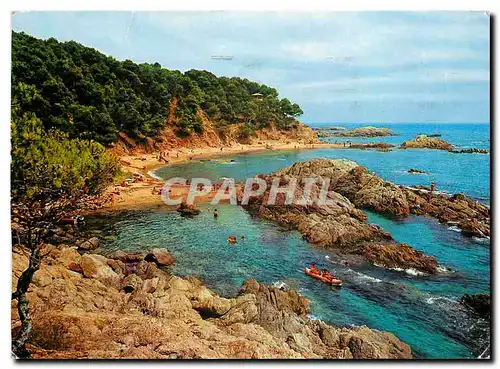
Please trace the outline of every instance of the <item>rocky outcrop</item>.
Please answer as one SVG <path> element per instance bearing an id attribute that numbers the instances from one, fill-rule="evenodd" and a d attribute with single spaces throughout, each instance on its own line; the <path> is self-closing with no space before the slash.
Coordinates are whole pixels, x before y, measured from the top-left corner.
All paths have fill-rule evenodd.
<path id="1" fill-rule="evenodd" d="M 487 149 L 470 148 L 468 149 L 454 150 L 453 153 L 474 153 L 487 154 L 489 153 Z"/>
<path id="2" fill-rule="evenodd" d="M 408 170 L 408 173 L 411 174 L 426 174 L 426 172 L 422 170 L 412 168 Z"/>
<path id="3" fill-rule="evenodd" d="M 81 257 L 76 248 L 47 246 L 40 269 L 35 274 L 28 297 L 34 328 L 27 348 L 35 359 L 114 358 L 155 359 L 221 358 L 242 359 L 273 358 L 381 358 L 402 359 L 411 358 L 410 348 L 390 333 L 373 330 L 366 327 L 337 328 L 307 317 L 310 302 L 295 291 L 284 291 L 249 280 L 243 284 L 240 294 L 232 298 L 222 298 L 207 288 L 195 277 L 179 278 L 157 268 L 155 263 L 140 261 L 134 274 L 118 268 L 112 273 L 108 268 L 120 260 L 85 254 Z M 28 263 L 26 253 L 14 248 L 12 288 L 17 284 L 17 278 Z M 16 336 L 19 324 L 14 302 L 11 316 L 12 334 Z M 81 274 L 69 268 L 70 264 L 81 265 L 85 272 Z M 100 277 L 117 274 L 118 279 L 109 281 Z"/>
<path id="4" fill-rule="evenodd" d="M 321 127 L 312 127 L 312 130 L 315 131 L 334 131 L 343 130 L 347 130 L 347 127 L 343 126 L 323 126 Z"/>
<path id="5" fill-rule="evenodd" d="M 369 172 L 366 168 L 362 167 L 351 161 L 340 160 L 316 159 L 308 162 L 300 162 L 279 171 L 276 175 L 284 175 L 300 177 L 315 176 L 327 177 L 331 180 L 329 189 L 344 196 L 352 202 L 356 207 L 369 209 L 377 212 L 394 216 L 406 217 L 411 214 L 431 216 L 437 219 L 442 223 L 449 223 L 457 226 L 461 229 L 464 236 L 490 237 L 490 208 L 461 194 L 457 194 L 450 196 L 434 192 L 427 188 L 412 188 L 396 185 L 386 181 Z"/>
<path id="6" fill-rule="evenodd" d="M 487 294 L 477 294 L 473 295 L 465 294 L 460 301 L 463 305 L 471 309 L 476 314 L 480 317 L 484 319 L 490 319 L 491 315 L 491 297 Z"/>
<path id="7" fill-rule="evenodd" d="M 425 135 L 417 135 L 414 139 L 403 142 L 399 148 L 401 149 L 414 148 L 420 148 L 435 149 L 449 151 L 453 151 L 454 149 L 453 145 L 443 140 Z"/>
<path id="8" fill-rule="evenodd" d="M 451 196 L 437 193 L 432 193 L 431 190 L 407 188 L 402 187 L 409 205 L 409 209 L 412 214 L 431 216 L 437 219 L 442 223 L 457 226 L 461 231 L 464 236 L 473 237 L 490 237 L 490 209 L 486 206 L 478 202 L 473 200 L 462 194 L 455 194 Z"/>
<path id="9" fill-rule="evenodd" d="M 388 186 L 376 177 L 371 180 L 379 195 L 375 199 L 364 191 L 363 183 L 344 175 L 360 176 L 366 172 L 364 168 L 358 167 L 356 163 L 346 160 L 337 160 L 317 159 L 308 162 L 297 163 L 271 175 L 259 177 L 267 182 L 267 190 L 262 195 L 251 197 L 244 207 L 250 212 L 259 216 L 279 223 L 287 227 L 298 230 L 308 242 L 319 246 L 336 249 L 344 254 L 358 255 L 371 263 L 390 268 L 415 269 L 423 273 L 436 273 L 438 264 L 435 259 L 418 252 L 407 245 L 397 244 L 390 235 L 378 226 L 366 223 L 366 215 L 358 209 L 352 199 L 363 206 L 386 212 L 396 207 L 403 214 L 408 214 L 409 208 L 403 193 L 397 186 Z M 279 187 L 289 186 L 292 180 L 298 181 L 292 198 L 287 199 L 284 193 L 278 193 L 274 202 L 269 201 L 271 184 L 275 178 L 279 178 Z M 310 188 L 310 204 L 299 203 L 304 192 L 304 178 L 313 178 L 315 181 Z M 325 201 L 320 203 L 324 177 L 331 179 L 330 188 Z M 339 184 L 344 187 L 348 184 L 354 186 L 342 194 L 331 188 Z M 395 191 L 400 196 L 393 196 Z"/>
<path id="10" fill-rule="evenodd" d="M 172 264 L 175 260 L 174 258 L 169 251 L 165 248 L 155 248 L 145 256 L 144 260 L 150 262 L 154 262 L 159 266 L 167 266 Z"/>
<path id="11" fill-rule="evenodd" d="M 379 151 L 385 151 L 383 152 L 390 151 L 394 146 L 394 145 L 381 142 L 376 142 L 378 143 L 367 143 L 363 144 L 353 143 L 348 146 L 348 148 L 356 149 L 360 149 L 364 150 L 369 149 L 375 149 Z"/>
<path id="12" fill-rule="evenodd" d="M 448 151 L 454 153 L 473 153 L 488 154 L 488 150 L 475 148 L 464 149 L 456 150 L 453 145 L 443 140 L 436 138 L 441 135 L 417 135 L 414 139 L 403 142 L 399 148 L 401 149 L 414 148 L 422 148 L 443 150 Z"/>
<path id="13" fill-rule="evenodd" d="M 182 202 L 179 206 L 177 210 L 182 216 L 186 216 L 190 217 L 191 216 L 198 215 L 200 212 L 200 210 L 196 208 L 197 207 L 193 204 L 190 205 L 184 202 Z"/>
<path id="14" fill-rule="evenodd" d="M 393 136 L 397 136 L 392 130 L 388 128 L 369 126 L 360 127 L 349 130 L 337 132 L 332 132 L 332 136 L 347 137 L 374 137 Z"/>
<path id="15" fill-rule="evenodd" d="M 83 251 L 92 251 L 98 248 L 99 246 L 99 238 L 95 237 L 91 237 L 90 239 L 78 243 L 78 248 Z"/>
<path id="16" fill-rule="evenodd" d="M 436 259 L 434 257 L 428 256 L 404 243 L 392 244 L 372 244 L 365 245 L 365 258 L 377 265 L 392 269 L 399 269 L 403 266 L 412 266 L 404 269 L 412 269 L 427 274 L 431 274 L 435 273 L 438 266 Z"/>

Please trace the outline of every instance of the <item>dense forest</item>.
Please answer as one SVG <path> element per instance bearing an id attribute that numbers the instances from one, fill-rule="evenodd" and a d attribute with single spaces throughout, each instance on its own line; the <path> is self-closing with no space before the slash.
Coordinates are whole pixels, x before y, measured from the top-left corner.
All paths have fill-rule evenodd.
<path id="1" fill-rule="evenodd" d="M 222 133 L 228 125 L 240 123 L 240 136 L 250 136 L 257 129 L 266 127 L 271 123 L 282 129 L 290 129 L 297 124 L 296 117 L 302 114 L 301 108 L 287 99 L 280 99 L 276 89 L 241 78 L 218 77 L 207 71 L 191 70 L 184 73 L 164 68 L 159 64 L 137 64 L 129 60 L 119 61 L 98 51 L 75 42 L 59 42 L 53 38 L 42 40 L 23 33 L 12 32 L 12 98 L 13 114 L 30 114 L 40 120 L 46 131 L 55 130 L 63 132 L 70 138 L 92 139 L 106 145 L 116 141 L 119 132 L 124 132 L 132 138 L 156 137 L 169 119 L 170 104 L 176 102 L 175 117 L 170 123 L 175 125 L 178 136 L 189 135 L 194 132 L 202 133 L 201 111 L 212 120 Z"/>

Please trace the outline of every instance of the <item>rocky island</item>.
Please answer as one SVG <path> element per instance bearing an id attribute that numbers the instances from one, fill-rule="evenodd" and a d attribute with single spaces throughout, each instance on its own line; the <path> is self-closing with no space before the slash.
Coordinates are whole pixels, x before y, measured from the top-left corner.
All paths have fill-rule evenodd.
<path id="1" fill-rule="evenodd" d="M 433 135 L 417 135 L 414 139 L 403 142 L 398 149 L 419 148 L 434 149 L 448 151 L 454 153 L 459 153 L 474 154 L 472 153 L 488 154 L 489 151 L 485 149 L 472 148 L 464 149 L 457 149 L 451 144 L 441 139 L 435 138 L 439 136 Z"/>
<path id="2" fill-rule="evenodd" d="M 453 151 L 454 149 L 453 145 L 443 140 L 425 135 L 417 135 L 414 139 L 403 142 L 399 148 L 401 149 L 414 148 L 420 148 L 435 149 L 449 151 Z"/>
<path id="3" fill-rule="evenodd" d="M 333 132 L 330 134 L 331 136 L 348 137 L 376 137 L 393 136 L 397 136 L 391 129 L 382 127 L 366 126 L 364 127 L 360 127 L 349 130 L 341 131 L 337 132 Z"/>

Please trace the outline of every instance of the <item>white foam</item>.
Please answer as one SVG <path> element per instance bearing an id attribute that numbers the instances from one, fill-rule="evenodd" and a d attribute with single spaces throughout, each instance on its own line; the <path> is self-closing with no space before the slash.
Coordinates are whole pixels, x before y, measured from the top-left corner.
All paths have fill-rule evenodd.
<path id="1" fill-rule="evenodd" d="M 382 282 L 382 280 L 359 272 L 355 272 L 358 276 L 361 279 L 368 280 L 372 282 L 378 283 Z"/>
<path id="2" fill-rule="evenodd" d="M 481 237 L 474 237 L 473 235 L 472 239 L 474 242 L 481 243 L 489 243 L 490 239 L 490 237 L 489 236 Z"/>
<path id="3" fill-rule="evenodd" d="M 424 275 L 424 273 L 420 272 L 417 270 L 413 268 L 408 268 L 410 269 L 406 269 L 405 271 L 408 275 L 417 276 Z"/>
<path id="4" fill-rule="evenodd" d="M 457 232 L 461 232 L 461 229 L 456 226 L 452 226 L 448 227 L 448 231 L 449 230 Z"/>
<path id="5" fill-rule="evenodd" d="M 163 181 L 163 178 L 157 175 L 156 175 L 154 171 L 148 171 L 148 173 L 147 174 L 151 177 L 161 181 Z"/>
<path id="6" fill-rule="evenodd" d="M 444 301 L 454 303 L 456 303 L 456 301 L 445 297 L 439 296 L 435 296 L 437 297 L 430 297 L 424 300 L 428 304 L 433 304 L 437 301 Z"/>
<path id="7" fill-rule="evenodd" d="M 437 272 L 442 273 L 450 273 L 454 272 L 453 270 L 446 267 L 439 266 L 435 269 L 437 269 Z"/>
<path id="8" fill-rule="evenodd" d="M 383 268 L 400 272 L 404 272 L 409 275 L 416 276 L 420 276 L 427 275 L 424 273 L 419 271 L 414 268 L 410 268 L 406 269 L 398 267 L 389 268 L 382 265 L 377 265 L 379 264 L 374 263 L 375 266 Z"/>

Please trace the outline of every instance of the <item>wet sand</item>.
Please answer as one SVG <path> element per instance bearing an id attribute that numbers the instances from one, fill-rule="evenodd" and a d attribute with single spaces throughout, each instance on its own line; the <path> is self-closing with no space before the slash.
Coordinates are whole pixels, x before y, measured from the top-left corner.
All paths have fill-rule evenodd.
<path id="1" fill-rule="evenodd" d="M 192 149 L 182 148 L 165 151 L 165 160 L 159 161 L 159 153 L 120 156 L 120 161 L 123 171 L 134 174 L 142 179 L 131 183 L 126 186 L 116 185 L 111 186 L 107 192 L 111 196 L 111 200 L 99 211 L 108 211 L 134 209 L 145 207 L 169 207 L 161 200 L 160 190 L 164 183 L 151 175 L 153 170 L 163 166 L 182 163 L 194 159 L 203 159 L 209 157 L 277 150 L 298 150 L 328 148 L 344 148 L 343 144 L 312 144 L 292 143 L 286 144 L 273 141 L 265 141 L 258 145 L 238 145 L 220 148 L 210 147 Z M 183 186 L 177 185 L 171 187 L 170 198 L 186 198 L 189 190 L 189 185 Z M 213 191 L 210 194 L 196 198 L 195 203 L 205 203 L 210 201 L 217 192 Z"/>

